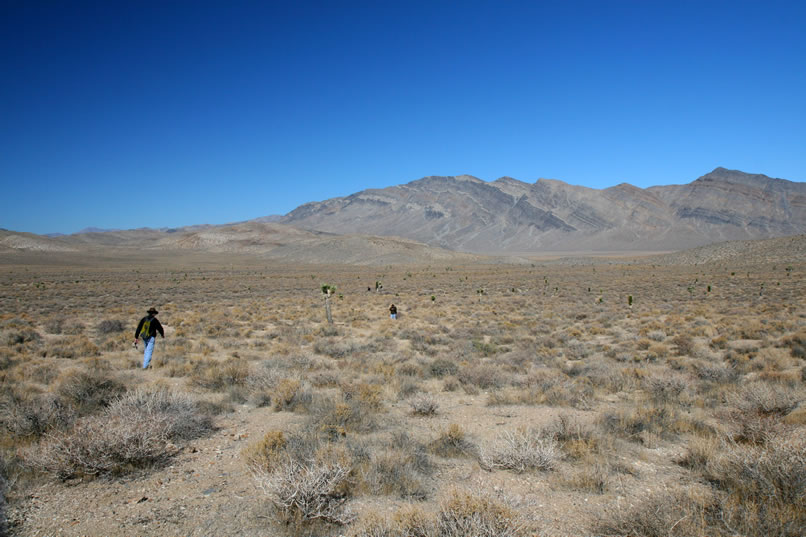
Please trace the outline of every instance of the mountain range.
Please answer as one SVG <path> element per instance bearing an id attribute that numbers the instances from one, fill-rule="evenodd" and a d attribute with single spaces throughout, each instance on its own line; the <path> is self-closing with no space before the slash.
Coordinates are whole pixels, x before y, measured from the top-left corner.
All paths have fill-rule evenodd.
<path id="1" fill-rule="evenodd" d="M 284 216 L 274 215 L 229 225 L 198 225 L 172 229 L 96 230 L 61 236 L 46 236 L 0 230 L 0 254 L 20 252 L 111 252 L 176 251 L 258 255 L 288 262 L 382 264 L 407 262 L 470 261 L 480 254 L 519 257 L 551 254 L 676 251 L 723 241 L 780 237 L 806 233 L 806 184 L 719 168 L 687 184 L 639 188 L 625 183 L 605 189 L 587 188 L 545 178 L 529 184 L 506 176 L 489 183 L 468 175 L 446 177 L 434 176 L 383 189 L 369 189 L 344 197 L 305 203 Z"/>
<path id="2" fill-rule="evenodd" d="M 571 185 L 558 180 L 540 179 L 531 185 L 506 176 L 489 183 L 471 176 L 428 177 L 402 185 L 381 189 L 369 189 L 348 196 L 304 204 L 287 214 L 280 222 L 302 229 L 346 233 L 364 232 L 384 236 L 398 236 L 453 250 L 490 254 L 525 254 L 549 251 L 652 251 L 685 249 L 720 241 L 765 238 L 806 233 L 806 184 L 718 168 L 688 184 L 639 188 L 625 183 L 601 190 Z"/>

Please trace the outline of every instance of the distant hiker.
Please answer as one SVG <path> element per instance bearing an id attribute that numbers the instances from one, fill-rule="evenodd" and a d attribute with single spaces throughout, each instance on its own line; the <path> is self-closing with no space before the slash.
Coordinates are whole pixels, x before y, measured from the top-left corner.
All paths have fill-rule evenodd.
<path id="1" fill-rule="evenodd" d="M 135 331 L 134 347 L 137 347 L 138 338 L 142 338 L 144 343 L 144 350 L 143 369 L 148 368 L 152 356 L 157 332 L 164 338 L 164 331 L 162 326 L 155 316 L 159 313 L 153 306 L 147 311 L 148 315 L 142 318 L 139 322 Z"/>
<path id="2" fill-rule="evenodd" d="M 395 305 L 393 304 L 392 303 L 389 309 L 390 313 L 390 319 L 395 320 L 397 319 L 397 309 Z"/>

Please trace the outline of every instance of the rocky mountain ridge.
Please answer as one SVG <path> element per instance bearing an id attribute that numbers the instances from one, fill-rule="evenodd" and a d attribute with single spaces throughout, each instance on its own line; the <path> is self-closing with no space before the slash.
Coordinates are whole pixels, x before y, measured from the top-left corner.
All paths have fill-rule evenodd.
<path id="1" fill-rule="evenodd" d="M 383 236 L 398 236 L 453 250 L 491 254 L 526 254 L 544 251 L 652 251 L 685 249 L 720 241 L 765 238 L 806 233 L 806 184 L 720 168 L 688 184 L 640 188 L 625 183 L 602 190 L 572 185 L 557 180 L 540 179 L 532 185 L 506 176 L 489 183 L 471 176 L 427 177 L 402 185 L 379 189 L 368 189 L 349 196 L 304 204 L 287 214 L 281 222 L 304 229 L 346 233 L 361 231 Z"/>

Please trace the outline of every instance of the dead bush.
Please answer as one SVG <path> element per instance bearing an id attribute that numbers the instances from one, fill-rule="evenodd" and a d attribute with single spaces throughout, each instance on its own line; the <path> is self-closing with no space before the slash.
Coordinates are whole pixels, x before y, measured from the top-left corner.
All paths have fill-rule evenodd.
<path id="1" fill-rule="evenodd" d="M 372 493 L 380 495 L 391 495 L 406 499 L 424 500 L 429 496 L 429 490 L 425 482 L 426 478 L 432 471 L 432 466 L 424 447 L 408 442 L 403 445 L 389 446 L 380 450 L 373 450 L 369 466 L 363 478 Z"/>
<path id="2" fill-rule="evenodd" d="M 428 449 L 433 453 L 442 457 L 450 457 L 475 456 L 476 449 L 474 444 L 469 441 L 463 428 L 459 424 L 452 423 L 442 432 L 428 445 Z"/>
<path id="3" fill-rule="evenodd" d="M 36 343 L 42 340 L 39 333 L 32 328 L 19 328 L 7 331 L 4 335 L 5 344 L 11 347 L 14 346 L 24 345 L 30 343 Z"/>
<path id="4" fill-rule="evenodd" d="M 49 431 L 69 428 L 75 420 L 76 416 L 75 410 L 59 398 L 51 394 L 8 394 L 0 402 L 0 423 L 5 430 L 19 438 L 30 438 L 37 439 Z"/>
<path id="5" fill-rule="evenodd" d="M 512 431 L 506 431 L 500 434 L 491 446 L 483 447 L 480 452 L 479 460 L 482 467 L 488 470 L 505 469 L 520 473 L 531 470 L 550 470 L 554 468 L 559 456 L 559 446 L 554 434 L 549 431 L 541 429 L 528 429 L 523 428 Z"/>
<path id="6" fill-rule="evenodd" d="M 741 411 L 748 414 L 773 415 L 784 416 L 796 407 L 798 403 L 805 398 L 803 391 L 793 388 L 761 381 L 757 381 L 749 384 L 729 396 L 729 402 Z"/>
<path id="7" fill-rule="evenodd" d="M 491 364 L 480 364 L 461 368 L 457 375 L 457 379 L 464 385 L 469 385 L 484 390 L 501 387 L 507 383 L 507 379 L 498 366 Z"/>
<path id="8" fill-rule="evenodd" d="M 696 537 L 721 535 L 713 526 L 717 512 L 717 505 L 713 496 L 706 491 L 693 489 L 686 491 L 656 493 L 644 499 L 635 506 L 625 510 L 609 511 L 593 528 L 593 534 L 607 536 L 677 537 Z"/>
<path id="9" fill-rule="evenodd" d="M 150 391 L 141 389 L 130 392 L 112 402 L 105 414 L 111 417 L 116 417 L 124 420 L 135 414 L 150 417 L 157 422 L 161 423 L 168 438 L 174 442 L 194 439 L 203 436 L 213 429 L 212 417 L 188 394 L 175 391 L 165 390 Z"/>
<path id="10" fill-rule="evenodd" d="M 184 395 L 160 391 L 156 392 L 134 392 L 116 401 L 101 414 L 80 419 L 70 431 L 47 434 L 40 445 L 29 449 L 23 454 L 25 464 L 35 470 L 49 474 L 60 479 L 68 479 L 73 477 L 118 475 L 159 463 L 175 455 L 177 448 L 172 442 L 198 437 L 212 427 L 209 417 L 200 414 L 192 401 Z"/>
<path id="11" fill-rule="evenodd" d="M 95 370 L 73 369 L 67 371 L 58 379 L 56 387 L 56 394 L 63 400 L 71 404 L 76 410 L 79 415 L 87 415 L 107 406 L 126 391 L 126 387 L 107 372 Z"/>
<path id="12" fill-rule="evenodd" d="M 706 466 L 705 476 L 725 493 L 726 497 L 721 503 L 721 517 L 731 533 L 747 535 L 771 535 L 785 537 L 799 536 L 806 525 L 806 435 L 801 428 L 790 436 L 772 438 L 763 446 L 725 443 L 717 456 L 712 458 Z"/>
<path id="13" fill-rule="evenodd" d="M 267 432 L 261 440 L 249 446 L 243 450 L 242 455 L 250 468 L 260 468 L 265 471 L 270 472 L 282 462 L 283 458 L 281 457 L 288 443 L 284 434 L 281 430 Z"/>
<path id="14" fill-rule="evenodd" d="M 354 516 L 344 505 L 348 497 L 344 487 L 350 478 L 351 464 L 342 457 L 321 456 L 307 460 L 296 460 L 290 457 L 271 470 L 258 467 L 252 468 L 257 483 L 273 504 L 280 519 L 300 533 L 305 526 L 317 521 L 340 525 L 346 524 L 352 521 Z"/>
<path id="15" fill-rule="evenodd" d="M 416 395 L 408 401 L 414 415 L 425 416 L 432 416 L 436 414 L 439 409 L 438 401 L 431 394 L 425 393 L 421 393 Z"/>
<path id="16" fill-rule="evenodd" d="M 430 376 L 435 377 L 442 377 L 450 375 L 455 375 L 458 371 L 458 366 L 454 361 L 443 358 L 438 358 L 428 364 L 427 369 Z"/>
<path id="17" fill-rule="evenodd" d="M 312 396 L 310 392 L 304 388 L 303 384 L 300 380 L 292 378 L 284 378 L 279 381 L 275 389 L 274 405 L 274 409 L 278 411 L 286 410 L 287 411 L 294 411 L 302 409 L 307 409 L 311 402 Z"/>
<path id="18" fill-rule="evenodd" d="M 123 321 L 115 319 L 102 320 L 102 321 L 96 325 L 96 331 L 100 334 L 109 334 L 122 332 L 126 329 L 126 325 Z"/>
<path id="19" fill-rule="evenodd" d="M 244 386 L 249 376 L 249 371 L 248 362 L 239 358 L 231 357 L 222 362 L 214 361 L 209 361 L 191 374 L 191 384 L 213 391 L 224 391 L 236 386 Z"/>
<path id="20" fill-rule="evenodd" d="M 458 491 L 454 491 L 446 500 L 442 502 L 436 518 L 434 536 L 439 537 L 514 537 L 526 534 L 526 526 L 511 508 L 488 497 Z"/>

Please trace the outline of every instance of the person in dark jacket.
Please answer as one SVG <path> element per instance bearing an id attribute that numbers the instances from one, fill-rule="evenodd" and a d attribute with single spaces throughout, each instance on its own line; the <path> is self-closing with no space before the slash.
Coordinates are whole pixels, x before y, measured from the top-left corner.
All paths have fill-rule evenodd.
<path id="1" fill-rule="evenodd" d="M 158 311 L 152 307 L 147 311 L 148 315 L 140 320 L 135 331 L 134 338 L 134 346 L 137 347 L 138 338 L 142 338 L 144 343 L 144 350 L 143 369 L 149 368 L 157 333 L 159 333 L 164 340 L 164 330 L 160 322 L 156 318 Z"/>
<path id="2" fill-rule="evenodd" d="M 390 317 L 392 320 L 396 320 L 397 318 L 397 309 L 395 305 L 393 304 L 392 303 L 389 309 L 390 313 Z"/>

